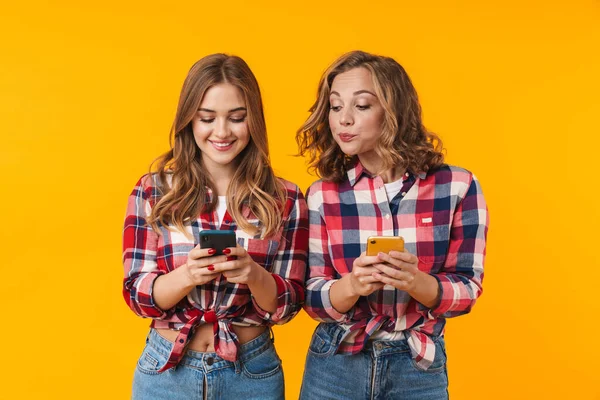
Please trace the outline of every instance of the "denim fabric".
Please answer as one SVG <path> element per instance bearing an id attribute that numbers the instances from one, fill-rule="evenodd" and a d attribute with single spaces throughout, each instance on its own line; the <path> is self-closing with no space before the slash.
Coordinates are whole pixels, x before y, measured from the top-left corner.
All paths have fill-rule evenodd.
<path id="1" fill-rule="evenodd" d="M 364 349 L 356 355 L 335 354 L 335 344 L 345 332 L 336 324 L 321 323 L 314 332 L 308 351 L 300 398 L 302 400 L 332 399 L 347 400 L 383 399 L 426 400 L 448 399 L 445 345 L 442 336 L 434 339 L 436 349 L 434 363 L 425 371 L 417 367 L 413 359 L 406 339 L 390 341 L 368 341 Z"/>
<path id="2" fill-rule="evenodd" d="M 157 372 L 167 360 L 173 344 L 159 335 L 153 328 L 148 336 L 146 346 L 138 362 L 134 378 L 132 396 L 132 400 L 161 399 L 175 400 L 202 399 L 212 400 L 223 399 L 269 399 L 278 400 L 284 398 L 284 381 L 281 361 L 276 352 L 269 331 L 239 347 L 238 361 L 232 362 L 223 359 L 213 352 L 198 352 L 189 350 L 178 365 L 162 373 Z"/>

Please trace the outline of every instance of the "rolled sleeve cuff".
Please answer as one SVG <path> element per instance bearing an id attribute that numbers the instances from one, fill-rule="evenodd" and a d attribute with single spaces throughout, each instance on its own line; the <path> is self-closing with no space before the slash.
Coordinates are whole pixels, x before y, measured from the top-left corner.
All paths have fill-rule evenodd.
<path id="1" fill-rule="evenodd" d="M 157 278 L 163 274 L 163 272 L 157 271 L 145 274 L 145 276 L 141 277 L 135 286 L 135 295 L 131 302 L 136 305 L 134 311 L 143 317 L 147 317 L 157 319 L 163 319 L 168 317 L 168 312 L 161 309 L 155 304 L 153 296 L 154 284 Z"/>
<path id="2" fill-rule="evenodd" d="M 450 310 L 454 302 L 455 292 L 453 284 L 448 278 L 431 274 L 438 282 L 438 291 L 439 291 L 437 304 L 431 308 L 427 307 L 421 303 L 417 303 L 417 311 L 422 315 L 430 320 L 434 320 L 446 312 Z"/>
<path id="3" fill-rule="evenodd" d="M 333 306 L 330 299 L 331 286 L 339 280 L 333 279 L 324 283 L 322 287 L 320 288 L 322 305 L 323 309 L 327 314 L 330 318 L 339 323 L 346 323 L 350 321 L 354 315 L 354 311 L 355 307 L 351 308 L 348 312 L 344 313 L 338 312 Z"/>
<path id="4" fill-rule="evenodd" d="M 296 294 L 292 288 L 289 287 L 293 285 L 279 275 L 271 273 L 276 283 L 277 293 L 277 310 L 273 313 L 266 311 L 260 307 L 252 295 L 252 302 L 258 316 L 270 324 L 274 324 L 287 322 L 292 317 L 302 308 L 301 297 Z"/>

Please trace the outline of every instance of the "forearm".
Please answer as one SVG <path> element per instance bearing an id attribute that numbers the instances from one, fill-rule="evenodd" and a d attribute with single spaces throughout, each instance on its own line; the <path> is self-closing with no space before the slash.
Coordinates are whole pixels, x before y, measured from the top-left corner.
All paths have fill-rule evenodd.
<path id="1" fill-rule="evenodd" d="M 270 313 L 273 313 L 277 311 L 277 286 L 275 281 L 271 274 L 263 268 L 256 264 L 257 278 L 248 283 L 248 287 L 254 299 L 260 308 Z"/>
<path id="2" fill-rule="evenodd" d="M 414 289 L 407 292 L 410 296 L 420 303 L 429 308 L 435 307 L 439 302 L 439 285 L 437 280 L 432 276 L 419 270 L 415 276 L 416 283 Z"/>
<path id="3" fill-rule="evenodd" d="M 350 274 L 348 274 L 338 280 L 331 286 L 329 295 L 332 306 L 340 313 L 346 313 L 354 306 L 360 297 L 359 295 L 355 294 L 352 288 L 350 280 Z"/>
<path id="4" fill-rule="evenodd" d="M 157 278 L 154 284 L 153 294 L 153 298 L 156 305 L 163 310 L 167 310 L 173 307 L 186 296 L 195 286 L 191 280 L 186 276 L 184 268 L 179 267 L 167 274 L 162 275 Z"/>

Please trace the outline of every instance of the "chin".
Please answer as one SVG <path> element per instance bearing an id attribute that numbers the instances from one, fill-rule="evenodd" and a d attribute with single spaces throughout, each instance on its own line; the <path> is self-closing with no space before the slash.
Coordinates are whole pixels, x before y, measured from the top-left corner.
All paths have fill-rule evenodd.
<path id="1" fill-rule="evenodd" d="M 352 146 L 343 146 L 346 144 L 340 145 L 338 142 L 338 146 L 343 153 L 348 156 L 354 156 L 358 154 L 358 153 L 354 147 Z"/>

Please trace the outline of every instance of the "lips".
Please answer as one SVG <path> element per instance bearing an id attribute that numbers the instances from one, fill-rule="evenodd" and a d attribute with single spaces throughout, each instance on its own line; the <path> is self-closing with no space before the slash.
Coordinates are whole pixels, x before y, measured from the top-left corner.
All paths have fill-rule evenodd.
<path id="1" fill-rule="evenodd" d="M 348 142 L 352 140 L 356 135 L 354 135 L 346 133 L 340 133 L 339 136 L 340 140 L 344 142 Z"/>
<path id="2" fill-rule="evenodd" d="M 221 142 L 213 141 L 209 141 L 213 147 L 215 149 L 222 152 L 230 150 L 233 146 L 234 141 L 226 141 Z"/>

